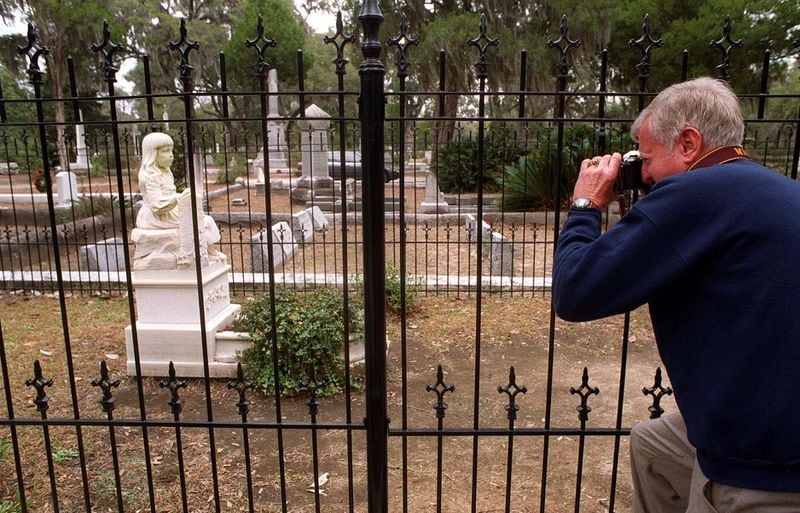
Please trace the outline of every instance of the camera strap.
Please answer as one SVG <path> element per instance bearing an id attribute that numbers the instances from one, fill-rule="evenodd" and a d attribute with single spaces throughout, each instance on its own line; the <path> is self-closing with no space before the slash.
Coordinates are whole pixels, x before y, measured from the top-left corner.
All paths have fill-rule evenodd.
<path id="1" fill-rule="evenodd" d="M 699 168 L 708 167 L 712 165 L 722 164 L 741 159 L 750 159 L 749 154 L 740 146 L 720 146 L 710 151 L 689 166 L 688 171 Z"/>

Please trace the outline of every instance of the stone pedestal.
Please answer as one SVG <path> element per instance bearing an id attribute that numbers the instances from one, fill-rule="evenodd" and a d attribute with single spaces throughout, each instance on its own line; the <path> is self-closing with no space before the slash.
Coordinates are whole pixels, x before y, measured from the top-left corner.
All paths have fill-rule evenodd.
<path id="1" fill-rule="evenodd" d="M 169 361 L 173 362 L 178 377 L 200 377 L 204 375 L 203 364 L 202 331 L 198 301 L 198 290 L 195 270 L 172 270 L 167 272 L 158 271 L 136 271 L 131 275 L 135 290 L 137 309 L 136 331 L 141 362 L 141 373 L 145 376 L 167 376 Z M 205 329 L 210 377 L 235 377 L 236 364 L 227 357 L 217 359 L 216 334 L 227 326 L 241 309 L 240 305 L 230 304 L 228 280 L 229 265 L 214 264 L 202 270 Z M 125 330 L 127 354 L 127 371 L 129 375 L 136 375 L 132 328 L 128 326 Z"/>

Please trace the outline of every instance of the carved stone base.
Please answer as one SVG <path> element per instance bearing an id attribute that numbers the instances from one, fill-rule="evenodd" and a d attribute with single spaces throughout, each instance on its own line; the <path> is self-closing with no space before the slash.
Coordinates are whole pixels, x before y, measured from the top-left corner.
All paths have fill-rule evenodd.
<path id="1" fill-rule="evenodd" d="M 169 361 L 174 363 L 177 374 L 181 377 L 203 377 L 203 365 L 202 328 L 200 324 L 200 313 L 197 292 L 196 273 L 192 270 L 174 270 L 168 271 L 135 271 L 132 276 L 137 306 L 136 332 L 142 376 L 167 376 Z M 205 330 L 210 377 L 230 377 L 235 375 L 236 364 L 229 361 L 224 362 L 216 361 L 216 333 L 224 329 L 240 311 L 240 305 L 230 304 L 227 274 L 231 266 L 218 264 L 203 269 L 203 305 L 205 317 Z M 129 375 L 136 375 L 135 356 L 133 342 L 133 328 L 129 325 L 125 330 L 127 354 L 127 371 Z"/>

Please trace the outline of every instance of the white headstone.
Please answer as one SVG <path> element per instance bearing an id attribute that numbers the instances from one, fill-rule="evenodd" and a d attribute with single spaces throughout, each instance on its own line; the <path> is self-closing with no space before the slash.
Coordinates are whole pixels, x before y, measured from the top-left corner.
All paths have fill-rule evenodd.
<path id="1" fill-rule="evenodd" d="M 302 169 L 302 175 L 310 177 L 328 177 L 328 132 L 330 125 L 330 115 L 313 103 L 305 111 L 306 118 L 313 118 L 301 120 L 298 124 L 301 131 Z"/>
<path id="2" fill-rule="evenodd" d="M 61 205 L 68 205 L 77 200 L 78 196 L 77 176 L 73 172 L 67 171 L 60 171 L 55 175 L 56 181 L 56 185 L 58 196 L 58 203 Z"/>
<path id="3" fill-rule="evenodd" d="M 70 164 L 71 168 L 84 170 L 89 168 L 89 165 L 83 123 L 79 123 L 75 125 L 76 143 L 76 162 Z M 82 115 L 81 120 L 82 122 Z"/>
<path id="4" fill-rule="evenodd" d="M 326 229 L 329 223 L 327 218 L 319 206 L 314 206 L 305 210 L 309 211 L 312 219 L 314 230 L 318 231 L 322 231 Z"/>
<path id="5" fill-rule="evenodd" d="M 273 263 L 275 268 L 281 265 L 284 261 L 292 255 L 296 248 L 296 244 L 294 240 L 291 228 L 287 222 L 280 222 L 275 224 L 272 228 Z M 268 239 L 266 230 L 261 230 L 251 238 L 251 264 L 253 272 L 268 272 Z"/>
<path id="6" fill-rule="evenodd" d="M 314 234 L 314 230 L 313 221 L 308 208 L 292 215 L 292 229 L 296 242 L 301 243 L 313 240 Z"/>
<path id="7" fill-rule="evenodd" d="M 82 271 L 101 271 L 110 272 L 123 271 L 125 268 L 125 247 L 121 238 L 109 238 L 92 244 L 81 246 L 79 250 L 79 269 Z"/>
<path id="8" fill-rule="evenodd" d="M 494 232 L 491 236 L 490 256 L 491 260 L 490 265 L 491 273 L 496 276 L 513 276 L 513 258 L 514 252 L 512 243 L 500 233 Z"/>
<path id="9" fill-rule="evenodd" d="M 19 165 L 15 162 L 5 163 L 7 162 L 0 162 L 0 174 L 5 175 L 15 175 L 19 173 Z"/>
<path id="10" fill-rule="evenodd" d="M 436 177 L 431 171 L 426 171 L 424 172 L 426 182 L 424 199 L 420 205 L 421 212 L 426 213 L 445 213 L 449 211 L 449 205 L 446 201 L 443 194 L 439 189 Z"/>
<path id="11" fill-rule="evenodd" d="M 267 79 L 268 83 L 268 93 L 277 93 L 278 89 L 277 70 L 274 68 L 269 70 Z M 275 94 L 269 94 L 268 111 L 268 117 L 279 117 L 278 106 L 278 96 Z"/>

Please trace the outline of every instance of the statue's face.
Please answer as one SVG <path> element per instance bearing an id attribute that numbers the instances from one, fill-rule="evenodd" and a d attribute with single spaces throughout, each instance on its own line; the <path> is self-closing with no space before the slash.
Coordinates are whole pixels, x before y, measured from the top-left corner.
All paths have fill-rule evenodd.
<path id="1" fill-rule="evenodd" d="M 173 153 L 173 146 L 167 145 L 168 146 L 163 146 L 157 149 L 156 158 L 155 162 L 158 167 L 162 169 L 170 169 L 172 163 L 174 158 Z"/>

